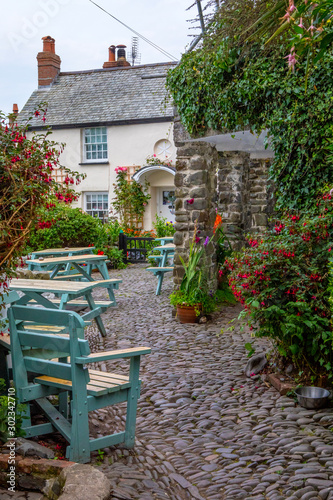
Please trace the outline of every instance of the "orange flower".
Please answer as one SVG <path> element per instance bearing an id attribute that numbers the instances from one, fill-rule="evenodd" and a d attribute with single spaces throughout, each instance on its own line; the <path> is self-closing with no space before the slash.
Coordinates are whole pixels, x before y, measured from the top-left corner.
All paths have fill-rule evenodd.
<path id="1" fill-rule="evenodd" d="M 213 232 L 215 235 L 216 230 L 218 227 L 222 222 L 222 217 L 218 214 L 217 213 L 214 225 Z"/>

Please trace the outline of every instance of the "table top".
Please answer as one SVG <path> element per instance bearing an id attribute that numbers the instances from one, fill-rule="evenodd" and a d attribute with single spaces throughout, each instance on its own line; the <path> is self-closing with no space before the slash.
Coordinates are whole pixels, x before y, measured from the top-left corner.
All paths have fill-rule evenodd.
<path id="1" fill-rule="evenodd" d="M 30 252 L 34 255 L 49 255 L 47 254 L 53 255 L 57 254 L 74 253 L 87 252 L 91 251 L 95 249 L 95 247 L 65 247 L 63 248 L 54 248 Z"/>
<path id="2" fill-rule="evenodd" d="M 89 261 L 96 262 L 109 259 L 106 255 L 102 255 L 82 254 L 83 255 L 63 256 L 53 257 L 47 258 L 43 258 L 43 260 L 37 259 L 33 259 L 27 262 L 37 264 L 42 265 L 56 264 L 69 263 L 73 262 L 82 263 L 89 263 Z"/>
<path id="3" fill-rule="evenodd" d="M 176 246 L 173 244 L 168 244 L 166 245 L 161 246 L 157 247 L 154 247 L 154 250 L 157 250 L 162 252 L 171 251 L 175 251 Z"/>
<path id="4" fill-rule="evenodd" d="M 62 293 L 84 293 L 85 291 L 89 291 L 96 287 L 106 287 L 115 281 L 120 282 L 122 280 L 107 280 L 87 282 L 67 281 L 44 280 L 18 279 L 13 279 L 10 284 L 10 289 L 25 292 L 33 291 L 37 292 Z"/>
<path id="5" fill-rule="evenodd" d="M 166 241 L 173 242 L 173 238 L 174 240 L 173 236 L 169 237 L 165 237 L 155 238 L 155 241 Z"/>

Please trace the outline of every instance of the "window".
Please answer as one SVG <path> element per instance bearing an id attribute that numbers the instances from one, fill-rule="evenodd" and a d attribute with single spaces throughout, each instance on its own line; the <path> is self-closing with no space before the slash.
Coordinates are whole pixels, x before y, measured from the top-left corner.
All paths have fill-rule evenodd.
<path id="1" fill-rule="evenodd" d="M 107 131 L 106 127 L 96 127 L 94 128 L 88 128 L 84 130 L 84 159 L 89 162 L 90 161 L 106 160 L 108 158 L 107 143 Z"/>
<path id="2" fill-rule="evenodd" d="M 85 211 L 90 215 L 96 218 L 96 216 L 104 222 L 107 222 L 108 218 L 109 205 L 108 198 L 108 193 L 98 192 L 94 193 L 85 193 Z"/>

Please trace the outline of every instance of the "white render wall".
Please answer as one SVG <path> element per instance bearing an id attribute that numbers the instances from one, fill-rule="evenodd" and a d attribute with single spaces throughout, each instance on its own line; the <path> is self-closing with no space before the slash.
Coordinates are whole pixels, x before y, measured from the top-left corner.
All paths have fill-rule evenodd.
<path id="1" fill-rule="evenodd" d="M 82 137 L 83 129 L 77 128 L 54 130 L 49 139 L 61 143 L 67 143 L 60 159 L 61 163 L 72 170 L 87 174 L 86 178 L 76 189 L 81 192 L 109 192 L 109 203 L 113 197 L 113 184 L 116 180 L 115 168 L 119 166 L 129 166 L 136 165 L 141 167 L 146 165 L 146 157 L 154 154 L 154 146 L 159 140 L 168 139 L 172 145 L 170 159 L 175 166 L 176 150 L 173 141 L 173 122 L 163 122 L 163 123 L 114 126 L 107 127 L 108 145 L 108 158 L 109 164 L 91 164 L 79 165 L 83 162 L 83 148 Z M 157 186 L 170 185 L 170 180 L 173 176 L 162 171 L 160 175 L 154 172 L 152 179 L 152 185 Z M 150 229 L 156 212 L 156 201 L 148 205 L 145 217 L 145 229 Z M 76 205 L 84 210 L 84 196 L 80 196 Z"/>

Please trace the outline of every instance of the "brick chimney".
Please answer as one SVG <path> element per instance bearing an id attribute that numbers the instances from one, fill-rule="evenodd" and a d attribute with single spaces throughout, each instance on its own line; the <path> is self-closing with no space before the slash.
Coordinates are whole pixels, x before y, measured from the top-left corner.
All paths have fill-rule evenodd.
<path id="1" fill-rule="evenodd" d="M 117 66 L 117 63 L 115 59 L 115 51 L 116 47 L 113 45 L 112 44 L 109 48 L 109 60 L 103 64 L 103 68 L 108 68 Z"/>
<path id="2" fill-rule="evenodd" d="M 43 42 L 43 52 L 39 52 L 37 55 L 38 71 L 38 86 L 48 86 L 52 84 L 59 73 L 60 69 L 61 60 L 59 56 L 55 54 L 55 41 L 51 36 L 47 36 L 42 38 Z"/>

